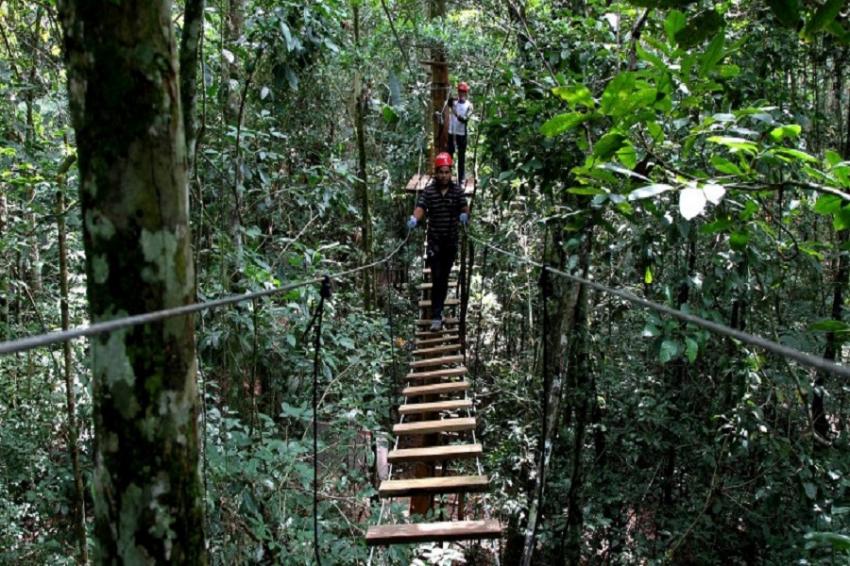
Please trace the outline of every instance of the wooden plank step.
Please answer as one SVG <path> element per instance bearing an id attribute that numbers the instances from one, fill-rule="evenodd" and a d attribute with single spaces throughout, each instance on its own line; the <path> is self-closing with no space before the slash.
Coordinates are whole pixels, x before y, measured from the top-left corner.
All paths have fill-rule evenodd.
<path id="1" fill-rule="evenodd" d="M 443 306 L 456 306 L 460 304 L 460 300 L 455 298 L 451 299 L 446 299 Z M 431 307 L 433 302 L 430 300 L 420 300 L 418 304 L 420 308 Z"/>
<path id="2" fill-rule="evenodd" d="M 429 331 L 425 330 L 420 331 L 416 331 L 416 337 L 421 338 L 434 338 L 442 336 L 449 334 L 458 332 L 458 328 L 443 328 L 442 330 L 434 332 Z"/>
<path id="3" fill-rule="evenodd" d="M 434 461 L 456 459 L 473 458 L 479 456 L 484 452 L 481 444 L 458 444 L 456 445 L 434 446 L 420 448 L 398 449 L 389 451 L 387 458 L 387 462 L 392 463 Z"/>
<path id="4" fill-rule="evenodd" d="M 457 418 L 452 418 L 413 422 L 407 423 L 400 423 L 393 426 L 393 433 L 397 435 L 407 435 L 428 434 L 444 432 L 460 432 L 476 429 L 476 419 L 473 417 L 459 417 Z"/>
<path id="5" fill-rule="evenodd" d="M 455 352 L 460 350 L 461 348 L 460 344 L 446 344 L 448 345 L 443 345 L 420 349 L 415 350 L 412 352 L 414 356 L 426 356 L 450 352 Z"/>
<path id="6" fill-rule="evenodd" d="M 469 370 L 464 366 L 458 366 L 458 367 L 421 372 L 412 372 L 407 374 L 406 377 L 409 380 L 420 380 L 447 377 L 455 377 L 465 375 Z"/>
<path id="7" fill-rule="evenodd" d="M 444 330 L 447 325 L 455 325 L 459 323 L 459 319 L 455 318 L 443 318 L 443 324 Z M 422 326 L 430 326 L 431 322 L 431 319 L 417 319 L 417 325 Z"/>
<path id="8" fill-rule="evenodd" d="M 366 536 L 367 545 L 373 546 L 399 544 L 407 544 L 427 542 L 441 542 L 467 540 L 500 538 L 502 531 L 502 524 L 497 520 L 484 520 L 452 521 L 410 524 L 389 524 L 372 526 L 368 528 Z"/>
<path id="9" fill-rule="evenodd" d="M 456 381 L 452 382 L 445 382 L 427 385 L 405 387 L 401 394 L 406 397 L 413 397 L 427 395 L 435 395 L 465 391 L 470 388 L 470 383 L 465 381 Z"/>
<path id="10" fill-rule="evenodd" d="M 398 409 L 400 415 L 424 414 L 445 411 L 468 409 L 472 408 L 472 399 L 456 399 L 456 400 L 422 403 L 406 403 L 399 406 Z"/>
<path id="11" fill-rule="evenodd" d="M 418 346 L 428 346 L 434 344 L 439 344 L 445 342 L 451 341 L 455 341 L 459 340 L 459 335 L 455 334 L 445 334 L 444 336 L 436 338 L 422 339 L 415 339 L 415 344 Z"/>
<path id="12" fill-rule="evenodd" d="M 485 476 L 446 476 L 442 477 L 436 477 L 412 479 L 390 480 L 383 480 L 379 487 L 379 497 L 400 497 L 435 494 L 452 493 L 464 493 L 485 491 L 489 485 L 489 478 Z"/>
<path id="13" fill-rule="evenodd" d="M 463 363 L 464 359 L 464 355 L 456 355 L 454 356 L 446 356 L 437 358 L 433 358 L 415 361 L 410 363 L 410 367 L 415 368 L 427 367 L 454 364 Z"/>
<path id="14" fill-rule="evenodd" d="M 433 283 L 424 283 L 419 285 L 418 284 L 418 289 L 421 290 L 429 290 L 433 288 Z M 448 284 L 449 288 L 454 287 L 458 285 L 458 281 L 449 281 Z"/>

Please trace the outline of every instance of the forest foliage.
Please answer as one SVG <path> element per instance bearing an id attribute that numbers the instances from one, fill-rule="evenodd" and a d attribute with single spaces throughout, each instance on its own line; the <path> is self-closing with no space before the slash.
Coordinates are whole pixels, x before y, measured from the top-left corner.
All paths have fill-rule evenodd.
<path id="1" fill-rule="evenodd" d="M 477 239 L 658 302 L 841 363 L 847 361 L 850 230 L 850 10 L 844 0 L 430 0 L 224 0 L 205 4 L 196 80 L 197 139 L 188 184 L 197 301 L 305 280 L 385 256 L 407 236 L 404 223 L 412 203 L 402 189 L 413 173 L 427 170 L 431 91 L 426 60 L 434 44 L 446 47 L 452 80 L 469 82 L 475 107 L 469 158 L 478 179 L 470 232 Z M 487 471 L 495 487 L 477 501 L 508 527 L 499 549 L 503 564 L 518 564 L 530 515 L 539 514 L 534 563 L 841 564 L 850 557 L 850 387 L 837 378 L 563 280 L 552 281 L 544 300 L 537 269 L 466 239 L 472 268 L 467 335 Z M 204 521 L 211 562 L 305 564 L 313 560 L 311 383 L 313 363 L 309 325 L 319 299 L 318 285 L 199 314 L 195 320 L 201 414 Z M 61 328 L 65 256 L 70 326 L 89 322 L 76 143 L 71 122 L 60 18 L 54 1 L 0 0 L 0 341 Z M 325 315 L 319 398 L 319 518 L 323 563 L 364 564 L 369 554 L 362 535 L 378 514 L 374 442 L 388 438 L 415 310 L 415 276 L 422 235 L 415 232 L 401 256 L 369 277 L 336 281 Z M 0 358 L 0 563 L 74 563 L 80 555 L 72 444 L 78 444 L 85 508 L 95 508 L 92 370 L 87 341 L 74 341 L 69 356 L 75 419 L 69 420 L 63 353 L 58 345 Z M 552 457 L 545 471 L 545 496 L 536 508 L 542 405 L 552 408 Z M 420 563 L 461 563 L 461 550 L 432 547 L 418 553 Z M 183 33 L 185 2 L 171 4 L 175 38 Z M 386 552 L 389 563 L 411 563 L 414 549 L 401 547 Z M 448 16 L 432 20 L 428 10 L 443 1 Z M 543 382 L 543 365 L 553 369 L 552 388 Z M 89 517 L 85 546 L 96 545 Z M 361 118 L 365 171 L 357 142 Z M 544 318 L 558 324 L 542 336 Z"/>

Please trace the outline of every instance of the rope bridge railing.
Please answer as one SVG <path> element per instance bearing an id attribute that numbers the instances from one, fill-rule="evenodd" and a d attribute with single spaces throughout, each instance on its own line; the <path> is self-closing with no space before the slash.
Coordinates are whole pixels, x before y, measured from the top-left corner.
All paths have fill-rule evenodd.
<path id="1" fill-rule="evenodd" d="M 218 299 L 140 314 L 123 317 L 65 331 L 52 332 L 0 343 L 0 356 L 21 352 L 85 337 L 89 337 L 118 330 L 173 318 L 275 295 L 310 285 L 322 283 L 326 277 L 332 280 L 344 278 L 388 262 L 399 253 L 409 240 L 410 232 L 386 257 L 364 265 L 323 276 L 319 276 L 270 289 L 237 295 L 231 295 Z"/>
<path id="2" fill-rule="evenodd" d="M 693 324 L 717 334 L 735 339 L 812 368 L 846 378 L 850 378 L 850 368 L 823 357 L 807 353 L 762 337 L 735 329 L 730 327 L 638 296 L 626 290 L 613 288 L 586 278 L 575 275 L 534 260 L 526 256 L 521 256 L 498 247 L 475 236 L 467 230 L 467 236 L 475 242 L 503 255 L 588 287 L 674 318 L 684 322 Z"/>

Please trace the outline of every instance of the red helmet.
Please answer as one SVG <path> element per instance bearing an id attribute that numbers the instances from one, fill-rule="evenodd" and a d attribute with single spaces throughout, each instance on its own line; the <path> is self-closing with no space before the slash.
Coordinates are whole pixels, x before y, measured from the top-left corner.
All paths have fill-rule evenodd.
<path id="1" fill-rule="evenodd" d="M 457 86 L 457 90 L 460 92 L 469 92 L 469 87 L 467 83 L 465 82 L 459 82 Z"/>
<path id="2" fill-rule="evenodd" d="M 452 158 L 450 154 L 446 152 L 442 152 L 436 156 L 434 164 L 435 168 L 446 167 L 446 166 L 451 167 L 453 163 Z"/>

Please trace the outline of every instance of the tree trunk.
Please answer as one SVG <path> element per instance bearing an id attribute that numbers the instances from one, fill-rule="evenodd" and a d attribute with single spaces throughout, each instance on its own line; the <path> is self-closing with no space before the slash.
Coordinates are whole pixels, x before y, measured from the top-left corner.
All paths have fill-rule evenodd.
<path id="1" fill-rule="evenodd" d="M 66 394 L 68 449 L 73 468 L 75 495 L 75 528 L 80 551 L 79 564 L 88 564 L 88 554 L 86 528 L 85 494 L 80 463 L 78 443 L 78 431 L 76 415 L 76 398 L 74 389 L 72 348 L 70 342 L 66 341 L 63 345 L 64 366 L 63 370 Z M 64 196 L 66 173 L 73 163 L 74 158 L 67 158 L 60 171 L 57 182 L 59 189 L 56 195 L 56 206 L 61 300 L 60 305 L 62 330 L 70 329 L 68 259 L 66 237 L 65 216 L 66 212 Z"/>
<path id="2" fill-rule="evenodd" d="M 25 100 L 26 108 L 26 127 L 25 146 L 29 157 L 35 161 L 36 135 L 33 109 L 35 94 L 38 64 L 38 46 L 40 42 L 41 32 L 42 8 L 38 7 L 36 14 L 30 48 L 31 63 Z M 42 282 L 39 233 L 37 220 L 32 206 L 26 206 L 25 220 L 26 224 L 32 231 L 27 262 L 27 278 L 31 291 L 35 295 L 41 291 L 43 286 Z M 32 203 L 36 197 L 34 185 L 29 185 L 26 198 L 28 203 Z"/>
<path id="3" fill-rule="evenodd" d="M 175 40 L 172 33 L 170 0 L 89 3 L 81 0 L 65 0 L 59 3 L 63 26 L 70 106 L 77 140 L 89 310 L 92 323 L 188 304 L 194 300 L 193 266 L 189 232 L 185 150 Z M 198 471 L 198 412 L 193 317 L 184 316 L 99 336 L 91 340 L 95 442 L 94 490 L 96 563 L 159 563 L 206 564 L 201 480 Z"/>
<path id="4" fill-rule="evenodd" d="M 180 79 L 181 99 L 186 147 L 187 170 L 191 176 L 194 166 L 198 138 L 197 121 L 195 117 L 198 63 L 201 40 L 203 29 L 203 19 L 205 0 L 187 0 L 185 6 L 180 47 Z"/>
<path id="5" fill-rule="evenodd" d="M 372 263 L 372 227 L 368 187 L 366 146 L 365 135 L 364 118 L 371 96 L 368 84 L 364 84 L 359 69 L 355 73 L 354 87 L 355 107 L 354 116 L 358 155 L 358 176 L 355 185 L 356 197 L 359 203 L 361 214 L 361 241 L 362 249 L 366 263 Z M 375 303 L 374 273 L 370 268 L 363 271 L 363 297 L 365 309 L 370 310 Z M 360 44 L 360 27 L 359 8 L 354 4 L 353 11 L 355 49 L 359 54 Z"/>

